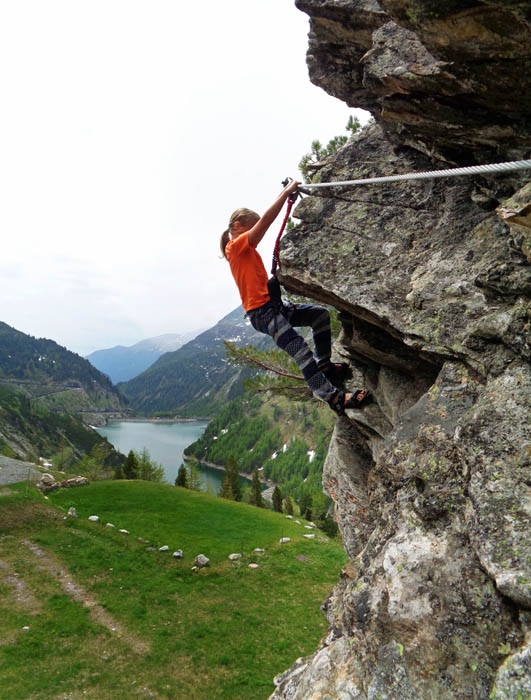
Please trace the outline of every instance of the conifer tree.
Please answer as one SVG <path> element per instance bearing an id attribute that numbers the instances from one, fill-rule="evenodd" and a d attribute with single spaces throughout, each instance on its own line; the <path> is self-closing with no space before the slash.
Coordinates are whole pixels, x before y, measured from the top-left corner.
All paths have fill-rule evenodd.
<path id="1" fill-rule="evenodd" d="M 254 469 L 252 476 L 252 482 L 251 486 L 252 490 L 252 504 L 258 507 L 264 507 L 264 502 L 262 497 L 259 478 L 257 469 Z"/>
<path id="2" fill-rule="evenodd" d="M 199 466 L 198 461 L 194 457 L 190 457 L 188 461 L 187 469 L 188 475 L 188 488 L 192 490 L 201 491 L 201 479 L 199 471 Z"/>
<path id="3" fill-rule="evenodd" d="M 287 496 L 284 500 L 284 512 L 288 515 L 293 515 L 293 504 L 292 500 L 290 496 Z"/>
<path id="4" fill-rule="evenodd" d="M 275 512 L 282 512 L 282 495 L 278 485 L 276 485 L 273 492 L 272 498 L 273 504 L 273 508 Z"/>
<path id="5" fill-rule="evenodd" d="M 126 479 L 133 479 L 137 478 L 138 466 L 138 462 L 135 453 L 131 449 L 127 456 L 126 460 L 124 464 L 124 474 Z"/>
<path id="6" fill-rule="evenodd" d="M 304 492 L 301 498 L 299 503 L 301 516 L 307 520 L 312 520 L 312 496 L 308 492 Z"/>
<path id="7" fill-rule="evenodd" d="M 226 470 L 229 476 L 232 495 L 233 500 L 238 501 L 242 501 L 242 493 L 240 483 L 238 463 L 232 453 L 228 458 Z"/>
<path id="8" fill-rule="evenodd" d="M 221 488 L 219 492 L 219 496 L 227 499 L 234 500 L 233 489 L 232 491 L 231 474 L 230 469 L 227 463 L 221 485 Z"/>
<path id="9" fill-rule="evenodd" d="M 188 487 L 187 472 L 185 465 L 181 464 L 178 471 L 178 474 L 175 480 L 175 485 L 180 487 L 187 488 Z"/>

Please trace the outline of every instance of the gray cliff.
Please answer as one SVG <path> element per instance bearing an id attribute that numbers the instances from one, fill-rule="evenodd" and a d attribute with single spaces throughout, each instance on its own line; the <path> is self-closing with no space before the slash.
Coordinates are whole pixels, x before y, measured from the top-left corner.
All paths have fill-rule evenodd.
<path id="1" fill-rule="evenodd" d="M 530 315 L 531 267 L 531 172 L 506 174 L 313 191 L 295 210 L 300 223 L 283 242 L 281 277 L 286 287 L 340 308 L 343 328 L 335 351 L 353 366 L 352 388 L 370 387 L 376 403 L 338 419 L 324 471 L 324 488 L 332 497 L 349 560 L 335 589 L 323 606 L 331 627 L 316 653 L 277 677 L 274 700 L 531 699 L 531 366 Z M 311 80 L 350 105 L 371 110 L 375 120 L 318 170 L 323 182 L 531 157 L 531 3 L 514 0 L 380 0 L 297 0 L 297 6 L 311 16 L 308 59 Z"/>

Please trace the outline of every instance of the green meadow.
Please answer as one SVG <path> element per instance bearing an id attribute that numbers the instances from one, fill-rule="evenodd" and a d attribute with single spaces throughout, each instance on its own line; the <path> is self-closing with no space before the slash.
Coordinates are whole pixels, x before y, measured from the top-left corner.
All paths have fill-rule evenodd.
<path id="1" fill-rule="evenodd" d="M 0 490 L 0 696 L 2 700 L 83 698 L 252 699 L 266 699 L 274 689 L 273 677 L 316 648 L 328 626 L 319 606 L 331 590 L 346 559 L 342 546 L 318 531 L 314 540 L 302 537 L 311 531 L 280 514 L 163 484 L 124 482 L 97 482 L 89 486 L 52 492 L 47 500 L 22 484 Z M 194 559 L 200 552 L 210 558 L 210 567 L 192 571 Z M 242 558 L 232 563 L 227 555 L 244 552 Z M 69 506 L 75 506 L 78 518 L 66 516 Z M 172 552 L 183 549 L 183 559 L 173 559 Z M 89 515 L 99 515 L 100 523 L 88 521 Z M 290 543 L 280 544 L 280 537 L 290 537 Z M 165 544 L 170 551 L 158 551 Z"/>

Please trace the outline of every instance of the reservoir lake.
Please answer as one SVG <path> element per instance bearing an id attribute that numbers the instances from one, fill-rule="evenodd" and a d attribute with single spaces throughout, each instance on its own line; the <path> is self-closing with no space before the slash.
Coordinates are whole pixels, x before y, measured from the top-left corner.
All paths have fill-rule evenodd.
<path id="1" fill-rule="evenodd" d="M 105 427 L 97 427 L 97 432 L 108 439 L 115 448 L 126 455 L 131 450 L 140 451 L 146 448 L 150 455 L 151 459 L 159 464 L 164 468 L 165 480 L 173 485 L 182 461 L 185 448 L 200 437 L 208 424 L 208 421 L 168 422 L 138 422 L 118 421 L 109 423 Z M 221 481 L 224 472 L 204 465 L 200 465 L 200 471 L 203 481 L 202 490 L 206 491 L 210 490 L 217 494 L 221 486 Z"/>

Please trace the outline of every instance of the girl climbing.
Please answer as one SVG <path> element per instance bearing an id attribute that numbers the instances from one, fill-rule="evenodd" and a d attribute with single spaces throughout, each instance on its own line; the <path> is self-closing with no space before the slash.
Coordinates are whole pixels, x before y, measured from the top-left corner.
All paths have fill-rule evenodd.
<path id="1" fill-rule="evenodd" d="M 341 415 L 347 408 L 358 408 L 371 400 L 370 392 L 363 390 L 345 394 L 333 384 L 344 380 L 349 368 L 345 363 L 331 363 L 331 341 L 330 318 L 327 310 L 319 306 L 296 304 L 285 305 L 279 300 L 272 299 L 268 289 L 268 277 L 261 258 L 256 248 L 291 194 L 296 192 L 300 183 L 292 180 L 285 187 L 261 218 L 257 213 L 245 208 L 238 209 L 231 215 L 228 228 L 222 234 L 220 244 L 222 254 L 228 260 L 245 309 L 253 326 L 257 331 L 270 335 L 278 347 L 286 351 L 296 362 L 313 394 L 318 398 L 328 403 L 335 412 Z M 294 331 L 294 327 L 308 326 L 312 328 L 315 350 L 315 357 L 304 339 Z"/>

